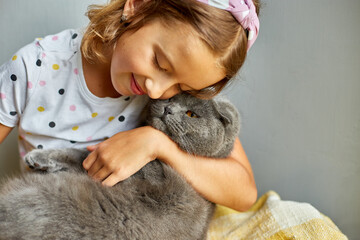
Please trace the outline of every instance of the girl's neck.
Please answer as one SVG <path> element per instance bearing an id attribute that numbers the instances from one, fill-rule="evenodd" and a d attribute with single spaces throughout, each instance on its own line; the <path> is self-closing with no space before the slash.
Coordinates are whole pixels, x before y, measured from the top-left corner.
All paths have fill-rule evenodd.
<path id="1" fill-rule="evenodd" d="M 121 96 L 114 88 L 111 80 L 110 69 L 110 63 L 91 63 L 82 56 L 82 64 L 84 76 L 87 87 L 91 93 L 98 97 L 102 98 L 107 97 L 116 98 Z"/>

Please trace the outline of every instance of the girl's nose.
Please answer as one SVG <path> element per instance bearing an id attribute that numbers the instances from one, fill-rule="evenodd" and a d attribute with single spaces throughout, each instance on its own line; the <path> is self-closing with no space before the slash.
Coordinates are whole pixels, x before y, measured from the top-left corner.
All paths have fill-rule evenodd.
<path id="1" fill-rule="evenodd" d="M 145 85 L 147 92 L 148 96 L 153 99 L 166 99 L 171 97 L 179 93 L 179 91 L 174 82 L 174 81 L 169 80 L 159 81 L 152 80 L 154 79 L 147 78 L 145 81 Z"/>

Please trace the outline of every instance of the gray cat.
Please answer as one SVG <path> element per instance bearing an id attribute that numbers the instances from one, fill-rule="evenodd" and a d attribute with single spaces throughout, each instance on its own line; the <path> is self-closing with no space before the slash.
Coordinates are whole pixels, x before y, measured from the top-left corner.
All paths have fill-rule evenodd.
<path id="1" fill-rule="evenodd" d="M 149 163 L 131 177 L 111 187 L 105 187 L 91 179 L 81 166 L 88 153 L 86 150 L 70 149 L 60 150 L 34 150 L 25 156 L 27 164 L 36 171 L 6 182 L 0 189 L 0 239 L 100 239 L 138 239 L 183 240 L 205 239 L 208 225 L 214 209 L 214 205 L 202 197 L 172 168 L 156 159 Z M 233 148 L 234 140 L 239 132 L 239 115 L 235 107 L 225 100 L 201 100 L 186 94 L 180 94 L 168 100 L 152 100 L 147 108 L 147 124 L 166 133 L 184 150 L 191 154 L 217 158 L 227 157 Z"/>

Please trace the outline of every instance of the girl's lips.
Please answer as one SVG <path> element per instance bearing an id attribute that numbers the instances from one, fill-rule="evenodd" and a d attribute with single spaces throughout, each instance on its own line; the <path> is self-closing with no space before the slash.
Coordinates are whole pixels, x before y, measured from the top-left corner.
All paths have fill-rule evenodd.
<path id="1" fill-rule="evenodd" d="M 133 92 L 137 95 L 142 95 L 146 94 L 142 89 L 138 83 L 136 81 L 133 74 L 131 74 L 131 88 Z"/>

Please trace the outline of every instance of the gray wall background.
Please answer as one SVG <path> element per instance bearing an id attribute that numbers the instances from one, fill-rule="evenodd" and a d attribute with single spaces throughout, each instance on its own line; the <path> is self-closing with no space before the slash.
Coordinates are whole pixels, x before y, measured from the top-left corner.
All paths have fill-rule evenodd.
<path id="1" fill-rule="evenodd" d="M 333 0 L 301 1 L 275 0 L 263 2 L 261 17 L 261 33 L 237 79 L 226 92 L 242 113 L 243 121 L 241 140 L 252 164 L 260 195 L 270 190 L 278 192 L 282 199 L 310 203 L 333 220 L 350 239 L 360 239 L 360 193 L 359 189 L 360 175 L 360 51 L 360 1 L 356 0 L 337 1 Z M 85 26 L 88 20 L 84 15 L 88 4 L 106 2 L 93 0 L 64 0 L 60 1 L 50 0 L 0 0 L 0 63 L 5 62 L 20 48 L 35 38 L 58 32 L 64 29 Z M 0 146 L 0 178 L 17 173 L 18 161 L 16 142 L 16 130 Z"/>

